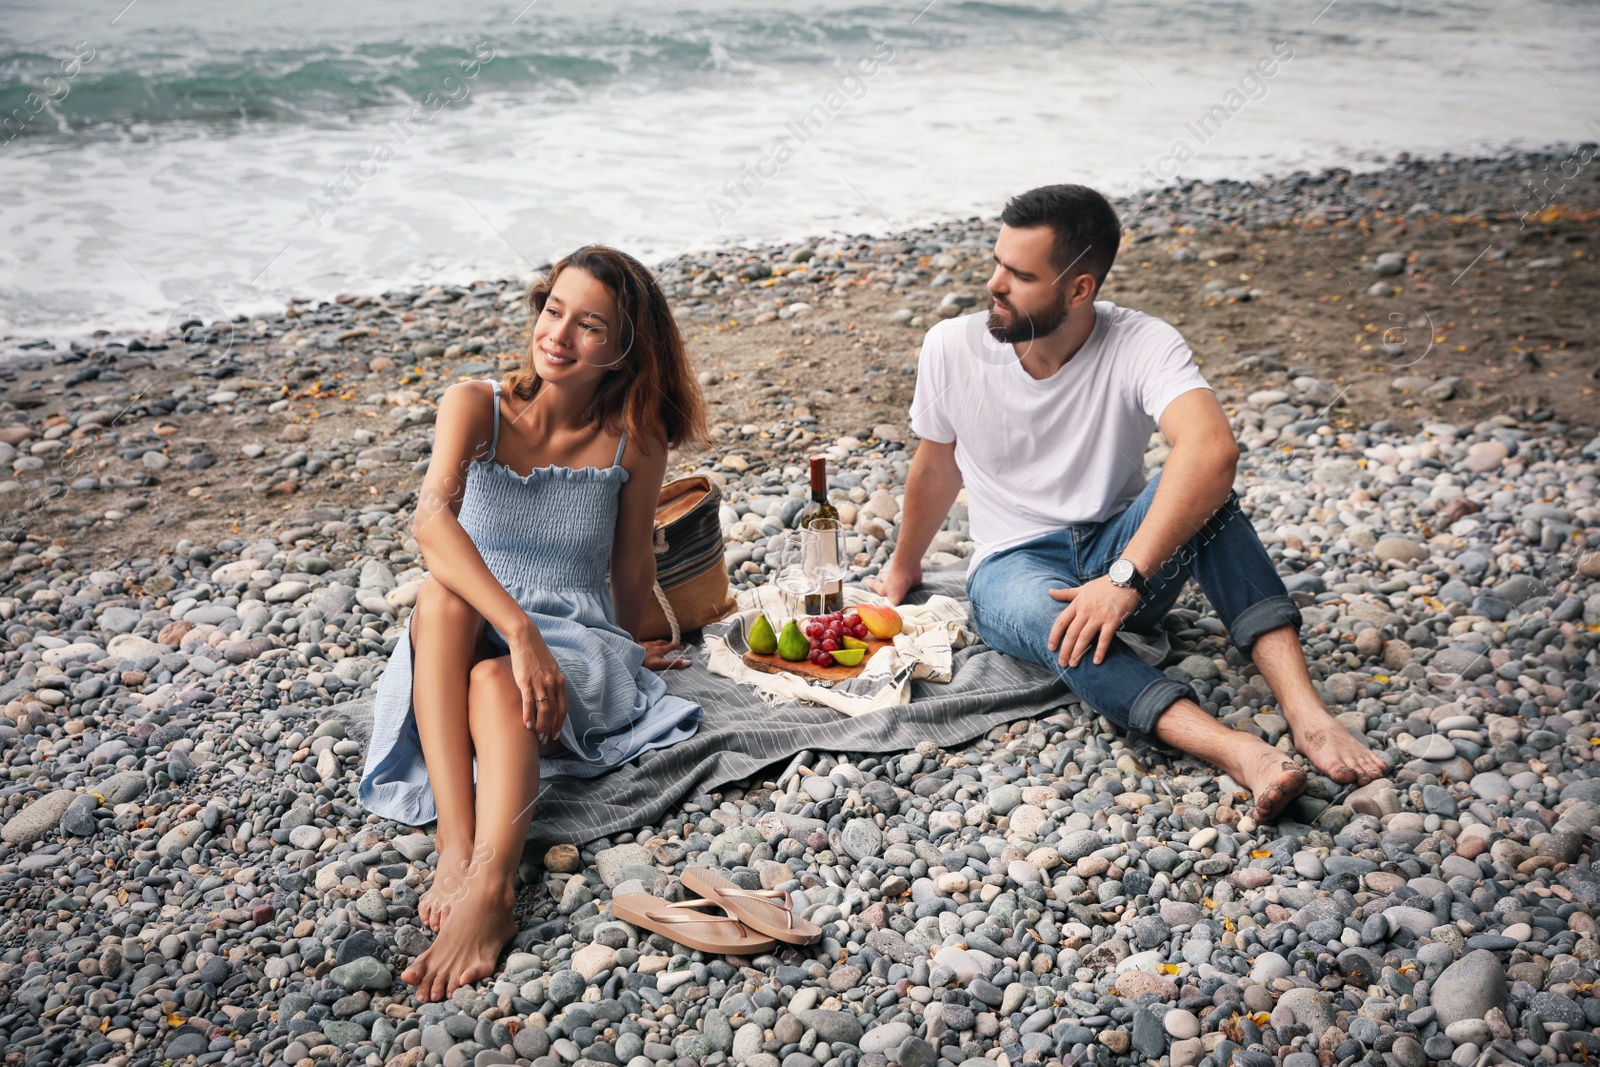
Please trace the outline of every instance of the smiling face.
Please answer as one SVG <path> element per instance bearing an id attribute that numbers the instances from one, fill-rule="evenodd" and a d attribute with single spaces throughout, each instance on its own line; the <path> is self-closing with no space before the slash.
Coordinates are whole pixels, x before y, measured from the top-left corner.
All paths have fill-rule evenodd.
<path id="1" fill-rule="evenodd" d="M 1051 265 L 1053 230 L 1048 226 L 1013 227 L 1003 224 L 994 249 L 996 267 L 986 286 L 994 302 L 986 322 L 991 336 L 1002 343 L 1019 344 L 1052 334 L 1065 321 L 1071 308 L 1079 307 L 1093 299 L 1095 283 L 1087 272 L 1067 277 Z"/>
<path id="2" fill-rule="evenodd" d="M 579 385 L 597 382 L 611 372 L 624 357 L 619 344 L 621 333 L 618 308 L 611 290 L 582 268 L 572 266 L 563 270 L 555 281 L 534 328 L 533 347 L 533 366 L 541 379 L 566 385 Z"/>

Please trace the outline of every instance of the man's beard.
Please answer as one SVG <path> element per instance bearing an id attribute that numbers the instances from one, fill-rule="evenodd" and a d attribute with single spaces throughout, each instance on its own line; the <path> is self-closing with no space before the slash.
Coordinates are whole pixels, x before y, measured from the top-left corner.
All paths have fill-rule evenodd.
<path id="1" fill-rule="evenodd" d="M 1067 319 L 1067 307 L 1064 301 L 1058 301 L 1039 312 L 1027 313 L 1009 305 L 1011 313 L 1009 321 L 991 310 L 987 319 L 987 328 L 991 336 L 1000 343 L 1012 345 L 1029 342 L 1052 333 Z"/>

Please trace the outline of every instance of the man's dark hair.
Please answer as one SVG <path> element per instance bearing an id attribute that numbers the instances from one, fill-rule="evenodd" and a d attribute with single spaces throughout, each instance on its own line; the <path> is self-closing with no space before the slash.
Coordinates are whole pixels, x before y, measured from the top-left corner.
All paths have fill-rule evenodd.
<path id="1" fill-rule="evenodd" d="M 1115 211 L 1103 195 L 1090 187 L 1074 184 L 1057 184 L 1038 187 L 1012 197 L 1001 213 L 1002 224 L 1022 228 L 1047 225 L 1053 230 L 1051 261 L 1059 285 L 1066 280 L 1062 275 L 1088 273 L 1095 279 L 1097 290 L 1102 285 L 1115 259 L 1120 242 L 1121 226 Z"/>

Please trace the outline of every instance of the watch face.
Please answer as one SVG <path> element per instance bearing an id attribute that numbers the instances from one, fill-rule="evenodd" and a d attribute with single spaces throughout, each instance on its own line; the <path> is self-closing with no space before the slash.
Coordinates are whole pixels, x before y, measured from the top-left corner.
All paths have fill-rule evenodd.
<path id="1" fill-rule="evenodd" d="M 1125 584 L 1131 580 L 1133 571 L 1133 565 L 1125 559 L 1120 559 L 1113 563 L 1109 570 L 1108 575 L 1113 582 L 1119 584 Z"/>

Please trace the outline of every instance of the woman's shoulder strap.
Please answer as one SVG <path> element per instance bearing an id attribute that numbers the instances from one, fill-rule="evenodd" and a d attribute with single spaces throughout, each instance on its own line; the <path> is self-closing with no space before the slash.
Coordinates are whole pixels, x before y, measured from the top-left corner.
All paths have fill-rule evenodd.
<path id="1" fill-rule="evenodd" d="M 617 453 L 613 463 L 613 467 L 620 466 L 622 461 L 623 456 L 627 441 L 627 432 L 625 429 L 622 433 Z"/>
<path id="2" fill-rule="evenodd" d="M 496 453 L 500 420 L 500 408 L 501 384 L 498 379 L 485 379 L 491 383 L 493 396 L 492 407 L 492 433 L 490 447 L 483 461 L 492 461 Z"/>

